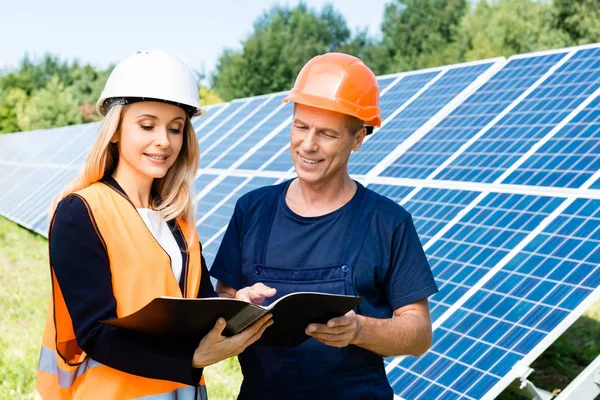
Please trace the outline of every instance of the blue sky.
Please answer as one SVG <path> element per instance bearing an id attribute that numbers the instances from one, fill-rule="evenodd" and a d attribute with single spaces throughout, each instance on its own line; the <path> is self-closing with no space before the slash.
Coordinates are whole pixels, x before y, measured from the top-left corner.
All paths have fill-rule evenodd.
<path id="1" fill-rule="evenodd" d="M 40 56 L 47 52 L 58 54 L 61 58 L 71 60 L 76 58 L 102 68 L 125 57 L 139 49 L 161 48 L 176 53 L 197 70 L 204 66 L 207 72 L 212 71 L 219 56 L 225 47 L 240 48 L 240 42 L 252 32 L 252 25 L 256 18 L 276 4 L 297 5 L 299 0 L 258 0 L 246 1 L 224 0 L 190 0 L 102 1 L 42 0 L 30 1 L 6 1 L 0 12 L 0 68 L 4 69 L 16 66 L 26 52 L 34 56 Z M 385 5 L 392 0 L 337 0 L 333 5 L 344 17 L 352 30 L 367 27 L 371 34 L 378 35 Z M 322 0 L 306 0 L 308 6 L 319 9 L 328 1 Z"/>

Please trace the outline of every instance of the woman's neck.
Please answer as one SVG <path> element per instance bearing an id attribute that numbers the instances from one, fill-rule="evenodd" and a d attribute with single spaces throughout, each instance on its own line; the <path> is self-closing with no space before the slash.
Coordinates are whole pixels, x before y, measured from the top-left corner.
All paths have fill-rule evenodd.
<path id="1" fill-rule="evenodd" d="M 127 168 L 119 168 L 119 164 L 112 175 L 112 176 L 118 183 L 136 208 L 151 208 L 151 196 L 150 196 L 153 180 L 146 177 L 141 177 L 133 171 Z"/>

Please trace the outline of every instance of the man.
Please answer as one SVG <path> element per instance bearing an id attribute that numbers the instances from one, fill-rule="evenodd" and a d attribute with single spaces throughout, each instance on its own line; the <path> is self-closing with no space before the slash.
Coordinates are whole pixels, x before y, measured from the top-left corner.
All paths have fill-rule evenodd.
<path id="1" fill-rule="evenodd" d="M 399 205 L 352 180 L 346 169 L 351 152 L 359 149 L 366 135 L 381 124 L 378 86 L 374 73 L 357 58 L 341 53 L 329 53 L 312 59 L 302 69 L 286 101 L 295 102 L 290 147 L 297 178 L 279 185 L 261 188 L 245 195 L 239 199 L 210 273 L 218 280 L 217 291 L 222 297 L 234 297 L 257 303 L 268 303 L 290 292 L 311 291 L 364 296 L 364 300 L 357 309 L 323 324 L 310 324 L 305 331 L 311 338 L 295 348 L 281 348 L 257 345 L 251 346 L 239 356 L 244 378 L 239 399 L 302 398 L 318 399 L 391 399 L 394 395 L 385 375 L 382 356 L 423 354 L 431 345 L 431 325 L 427 297 L 435 293 L 437 289 L 410 215 Z"/>

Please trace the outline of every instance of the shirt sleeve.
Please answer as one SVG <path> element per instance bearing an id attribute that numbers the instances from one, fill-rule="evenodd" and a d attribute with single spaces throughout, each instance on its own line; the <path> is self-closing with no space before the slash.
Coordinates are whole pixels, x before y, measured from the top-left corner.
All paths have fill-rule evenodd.
<path id="1" fill-rule="evenodd" d="M 391 269 L 389 272 L 386 293 L 388 300 L 393 310 L 397 309 L 428 297 L 436 293 L 438 289 L 412 219 L 409 215 L 397 229 L 394 235 L 391 263 Z"/>
<path id="2" fill-rule="evenodd" d="M 124 372 L 144 377 L 172 381 L 197 386 L 202 375 L 202 369 L 192 368 L 192 360 L 194 351 L 200 341 L 168 340 L 125 330 L 100 323 L 100 320 L 117 318 L 116 307 L 116 300 L 113 293 L 110 266 L 108 256 L 90 218 L 84 201 L 76 196 L 69 196 L 59 203 L 50 236 L 50 261 L 71 317 L 78 344 L 91 358 L 103 364 Z"/>
<path id="3" fill-rule="evenodd" d="M 236 204 L 233 215 L 231 218 L 210 271 L 212 276 L 223 283 L 237 290 L 241 289 L 242 285 L 242 264 L 241 241 L 241 236 L 243 216 L 243 202 L 244 196 Z"/>

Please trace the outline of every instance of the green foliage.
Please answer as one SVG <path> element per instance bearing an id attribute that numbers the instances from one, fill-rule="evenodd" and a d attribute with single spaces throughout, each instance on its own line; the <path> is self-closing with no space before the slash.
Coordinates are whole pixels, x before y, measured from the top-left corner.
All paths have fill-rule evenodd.
<path id="1" fill-rule="evenodd" d="M 27 94 L 23 89 L 17 88 L 13 88 L 8 90 L 4 90 L 0 89 L 0 133 L 7 132 L 16 132 L 22 130 L 18 122 L 18 115 L 23 113 L 23 110 L 27 101 Z"/>
<path id="2" fill-rule="evenodd" d="M 214 89 L 210 89 L 200 85 L 199 90 L 200 102 L 202 106 L 205 106 L 214 104 L 223 103 L 223 101 Z"/>
<path id="3" fill-rule="evenodd" d="M 383 43 L 387 49 L 391 59 L 388 72 L 394 72 L 429 67 L 456 62 L 460 57 L 460 52 L 457 46 L 457 29 L 462 18 L 469 10 L 467 0 L 396 0 L 386 6 L 382 25 Z"/>
<path id="4" fill-rule="evenodd" d="M 384 12 L 380 38 L 370 37 L 366 29 L 351 32 L 343 16 L 330 4 L 317 11 L 302 3 L 295 7 L 284 5 L 273 7 L 255 21 L 252 32 L 241 44 L 241 50 L 225 49 L 219 59 L 212 77 L 212 87 L 200 87 L 201 102 L 206 105 L 239 98 L 287 90 L 291 88 L 300 69 L 313 56 L 333 50 L 358 56 L 377 74 L 390 73 L 534 51 L 600 42 L 600 3 L 595 0 L 389 0 Z M 63 61 L 56 55 L 48 54 L 35 61 L 26 54 L 16 70 L 0 73 L 0 133 L 52 127 L 98 120 L 95 104 L 112 69 L 101 70 L 89 65 Z"/>
<path id="5" fill-rule="evenodd" d="M 316 55 L 331 51 L 345 51 L 351 53 L 360 53 L 363 47 L 362 42 L 371 42 L 363 31 L 353 39 L 350 31 L 343 17 L 329 5 L 324 6 L 319 13 L 302 4 L 296 7 L 276 6 L 259 18 L 254 25 L 254 33 L 242 43 L 242 51 L 226 49 L 220 57 L 213 79 L 213 86 L 222 98 L 226 100 L 286 90 L 292 86 L 299 71 L 308 60 Z"/>
<path id="6" fill-rule="evenodd" d="M 48 82 L 44 88 L 39 90 L 35 91 L 26 104 L 21 115 L 18 115 L 19 126 L 24 130 L 39 129 L 44 129 L 61 126 L 80 124 L 84 121 L 74 94 L 72 88 L 66 88 L 59 80 L 58 76 L 54 76 Z"/>

